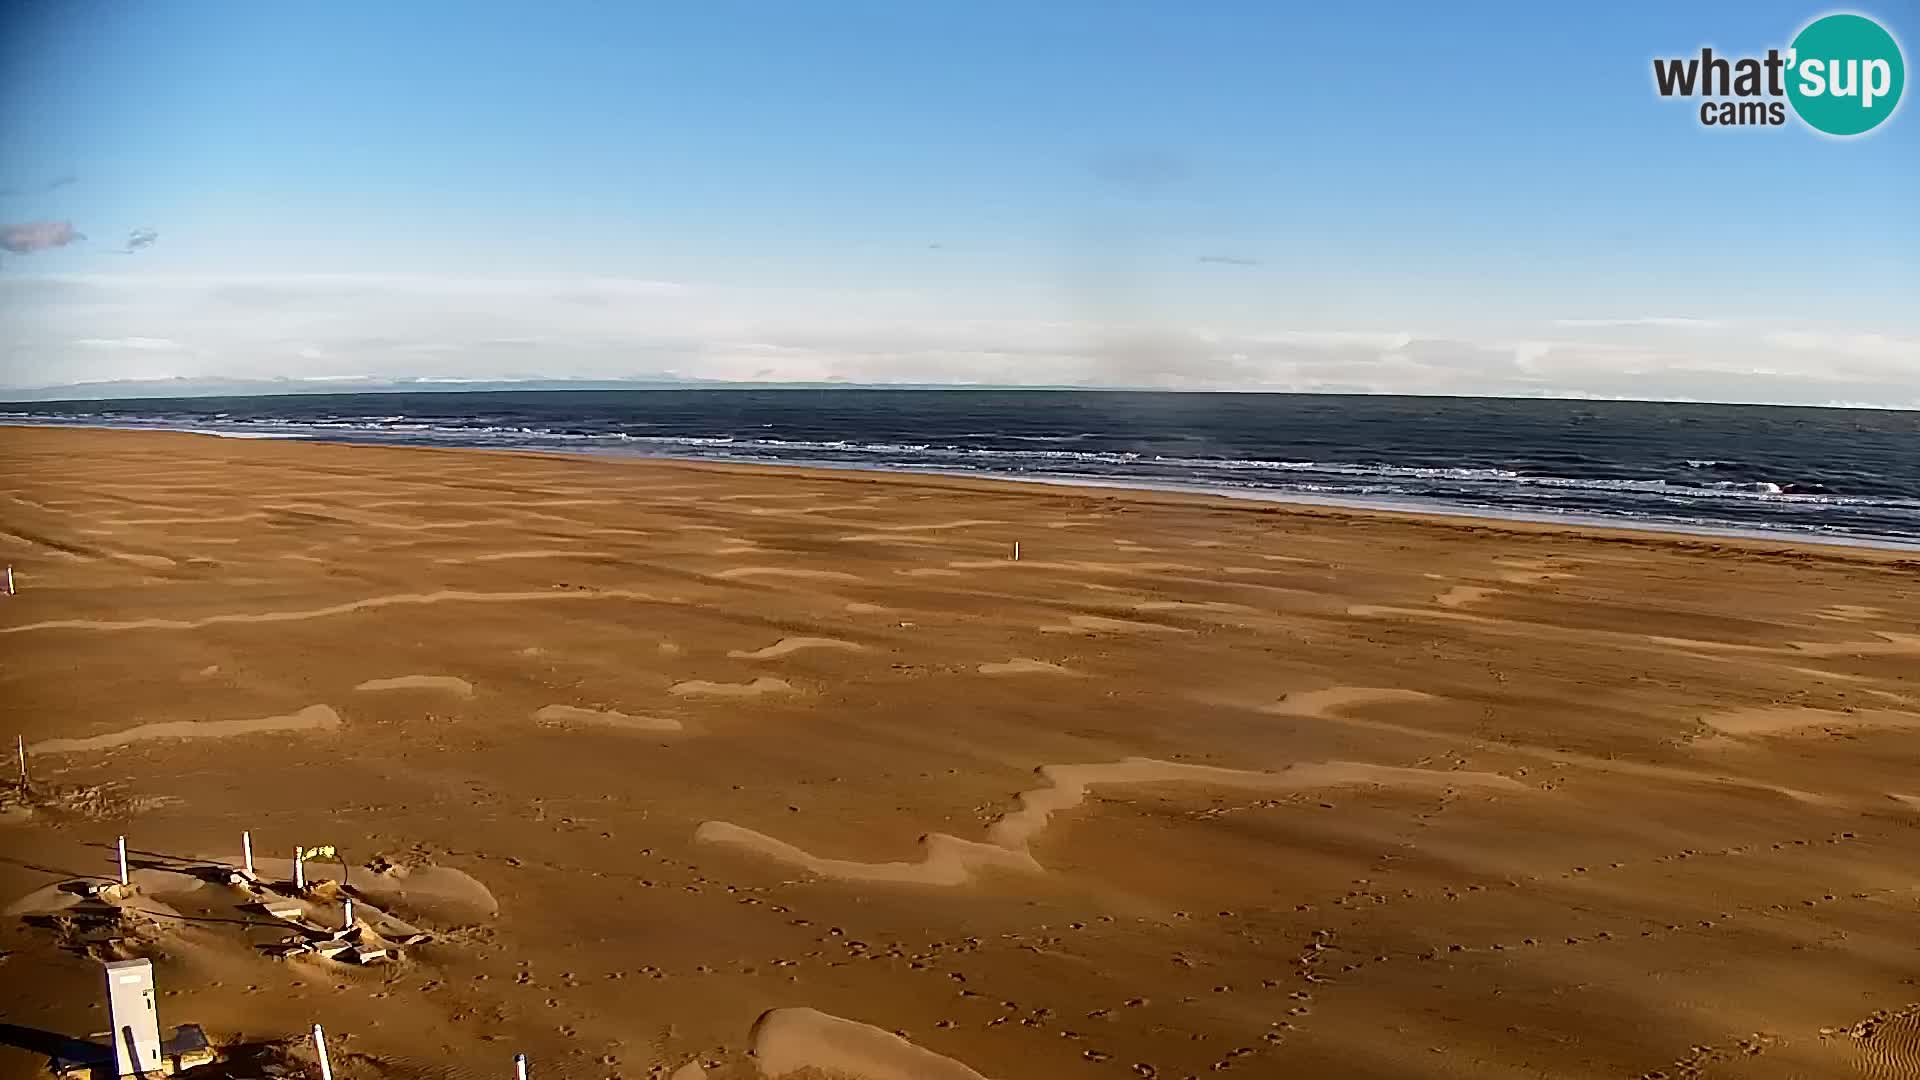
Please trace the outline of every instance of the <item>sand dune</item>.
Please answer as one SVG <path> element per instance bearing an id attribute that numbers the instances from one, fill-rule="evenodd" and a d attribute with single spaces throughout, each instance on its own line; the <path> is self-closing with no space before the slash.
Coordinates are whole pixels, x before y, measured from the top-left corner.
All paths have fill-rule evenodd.
<path id="1" fill-rule="evenodd" d="M 459 697 L 471 698 L 475 691 L 471 683 L 458 677 L 434 675 L 407 675 L 395 677 L 368 680 L 355 686 L 356 691 L 429 690 L 449 693 Z"/>
<path id="2" fill-rule="evenodd" d="M 774 1080 L 805 1070 L 816 1070 L 815 1075 L 845 1076 L 859 1080 L 988 1080 L 983 1075 L 953 1059 L 933 1053 L 883 1029 L 802 1007 L 768 1010 L 754 1025 L 749 1038 L 761 1075 Z"/>
<path id="3" fill-rule="evenodd" d="M 839 639 L 820 637 L 799 636 L 795 637 L 783 637 L 771 645 L 753 651 L 731 650 L 727 654 L 730 658 L 760 660 L 780 658 L 805 649 L 832 649 L 858 652 L 863 651 L 865 647 L 856 643 Z"/>
<path id="4" fill-rule="evenodd" d="M 685 681 L 673 684 L 667 692 L 676 696 L 753 697 L 769 694 L 793 692 L 794 688 L 785 680 L 769 677 L 758 677 L 747 683 L 725 683 L 701 680 Z"/>
<path id="5" fill-rule="evenodd" d="M 766 577 L 832 581 L 860 581 L 856 575 L 838 571 L 760 566 L 733 568 L 715 572 L 709 576 L 725 580 L 733 580 Z"/>
<path id="6" fill-rule="evenodd" d="M 707 821 L 695 829 L 695 841 L 734 847 L 825 877 L 844 881 L 941 886 L 957 886 L 972 880 L 979 869 L 996 868 L 1025 872 L 1039 872 L 1040 865 L 1027 852 L 1010 850 L 994 844 L 966 840 L 940 832 L 919 838 L 920 857 L 914 861 L 876 862 L 820 857 L 772 836 L 724 821 Z"/>
<path id="7" fill-rule="evenodd" d="M 1363 705 L 1430 702 L 1436 700 L 1433 695 L 1422 692 L 1402 689 L 1343 686 L 1311 691 L 1289 693 L 1265 710 L 1276 714 L 1323 718 L 1342 710 Z"/>
<path id="8" fill-rule="evenodd" d="M 982 870 L 995 869 L 1039 872 L 1043 869 L 1027 848 L 1055 814 L 1080 806 L 1094 786 L 1175 783 L 1193 783 L 1270 792 L 1286 792 L 1355 785 L 1372 785 L 1435 791 L 1463 790 L 1523 791 L 1523 785 L 1499 774 L 1402 768 L 1354 762 L 1299 763 L 1273 773 L 1132 758 L 1112 763 L 1043 766 L 1037 772 L 1047 785 L 1018 795 L 1018 807 L 989 826 L 987 842 L 971 841 L 939 832 L 920 838 L 921 858 L 912 862 L 868 862 L 820 857 L 771 836 L 724 821 L 704 822 L 694 833 L 697 841 L 736 847 L 831 879 L 947 887 L 968 883 Z"/>
<path id="9" fill-rule="evenodd" d="M 570 549 L 534 549 L 519 551 L 497 552 L 435 559 L 436 564 L 465 564 L 537 559 L 601 559 L 616 558 L 611 553 Z"/>
<path id="10" fill-rule="evenodd" d="M 1433 602 L 1442 607 L 1453 608 L 1475 603 L 1499 594 L 1500 590 L 1492 588 L 1462 585 L 1456 585 L 1435 597 Z"/>
<path id="11" fill-rule="evenodd" d="M 1456 611 L 1385 605 L 1359 604 L 1346 607 L 1347 614 L 1358 617 L 1402 617 L 1418 620 L 1422 619 L 1484 624 L 1489 624 L 1506 621 Z"/>
<path id="12" fill-rule="evenodd" d="M 1016 657 L 1004 662 L 991 662 L 978 665 L 976 670 L 982 675 L 1048 674 L 1080 677 L 1081 673 L 1061 665 L 1022 657 Z"/>
<path id="13" fill-rule="evenodd" d="M 996 519 L 975 519 L 969 518 L 941 522 L 883 526 L 876 527 L 873 531 L 883 533 L 905 533 L 936 532 L 973 527 L 1005 525 L 1009 523 Z"/>
<path id="14" fill-rule="evenodd" d="M 647 716 L 632 716 L 620 712 L 595 710 L 560 704 L 544 706 L 534 714 L 535 720 L 542 724 L 558 726 L 575 725 L 594 726 L 639 731 L 679 731 L 683 729 L 681 722 L 671 718 Z"/>
<path id="15" fill-rule="evenodd" d="M 1163 624 L 1091 615 L 1078 614 L 1069 616 L 1065 624 L 1048 624 L 1037 627 L 1042 633 L 1084 634 L 1115 633 L 1125 634 L 1150 633 L 1169 633 L 1184 634 L 1194 632 L 1186 628 L 1170 626 Z"/>
<path id="16" fill-rule="evenodd" d="M 44 740 L 28 747 L 33 754 L 86 752 L 111 749 L 137 742 L 164 739 L 224 738 L 252 734 L 303 731 L 329 731 L 340 727 L 341 719 L 330 706 L 313 705 L 287 715 L 255 719 L 216 721 L 176 721 L 147 724 L 117 732 L 84 738 L 68 738 Z"/>
<path id="17" fill-rule="evenodd" d="M 1017 561 L 1007 558 L 954 560 L 947 563 L 948 567 L 961 570 L 978 569 L 1016 568 L 1024 571 L 1059 570 L 1105 574 L 1142 575 L 1169 572 L 1200 572 L 1205 568 L 1183 563 L 1159 561 L 1119 562 L 1088 560 L 1058 561 L 1027 559 Z"/>
<path id="18" fill-rule="evenodd" d="M 1840 656 L 1920 655 L 1920 635 L 1891 632 L 1875 632 L 1876 641 L 1842 643 L 1792 642 L 1792 648 L 1806 654 L 1825 657 Z"/>
<path id="19" fill-rule="evenodd" d="M 1862 728 L 1920 727 L 1920 713 L 1862 709 L 1844 711 L 1803 707 L 1773 707 L 1737 710 L 1708 716 L 1703 721 L 1717 730 L 1734 735 L 1768 735 L 1804 732 L 1812 730 L 1846 730 Z"/>
<path id="20" fill-rule="evenodd" d="M 269 623 L 316 619 L 390 607 L 448 603 L 494 604 L 621 599 L 648 601 L 657 599 L 650 594 L 622 589 L 584 591 L 548 590 L 509 592 L 480 592 L 445 590 L 432 593 L 387 595 L 317 608 L 289 611 L 216 615 L 193 619 L 150 618 L 129 620 L 53 620 L 1 628 L 0 634 L 72 629 L 108 632 L 143 630 L 191 630 L 215 625 Z"/>

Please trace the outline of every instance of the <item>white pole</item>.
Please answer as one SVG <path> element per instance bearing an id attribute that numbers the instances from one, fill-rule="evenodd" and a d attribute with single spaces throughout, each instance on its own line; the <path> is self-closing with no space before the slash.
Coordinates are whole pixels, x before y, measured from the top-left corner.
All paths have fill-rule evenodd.
<path id="1" fill-rule="evenodd" d="M 528 1065 L 527 1056 L 523 1053 L 517 1053 L 514 1058 L 517 1080 L 528 1080 Z"/>
<path id="2" fill-rule="evenodd" d="M 332 1080 L 330 1066 L 324 1034 L 321 1025 L 315 1024 L 312 1029 L 312 1035 L 318 1057 L 322 1080 Z"/>
<path id="3" fill-rule="evenodd" d="M 304 853 L 302 848 L 296 847 L 294 858 L 294 881 L 296 889 L 303 891 L 306 886 L 305 881 L 303 857 Z"/>
<path id="4" fill-rule="evenodd" d="M 24 790 L 27 786 L 29 781 L 26 751 L 24 745 L 24 735 L 16 735 L 19 766 L 20 785 Z"/>
<path id="5" fill-rule="evenodd" d="M 243 831 L 243 853 L 245 870 L 251 875 L 255 872 L 253 853 L 249 831 Z"/>
<path id="6" fill-rule="evenodd" d="M 123 887 L 129 883 L 125 840 L 124 836 L 119 836 L 118 841 L 119 881 Z"/>
<path id="7" fill-rule="evenodd" d="M 343 929 L 350 929 L 354 926 L 353 909 L 353 900 L 350 898 L 344 900 L 343 909 Z"/>
<path id="8" fill-rule="evenodd" d="M 14 595 L 15 591 L 13 569 L 9 564 L 6 569 L 7 585 L 7 591 L 8 595 Z"/>
<path id="9" fill-rule="evenodd" d="M 1013 561 L 1019 561 L 1020 555 L 1020 545 L 1018 541 L 1015 540 L 1013 548 Z"/>

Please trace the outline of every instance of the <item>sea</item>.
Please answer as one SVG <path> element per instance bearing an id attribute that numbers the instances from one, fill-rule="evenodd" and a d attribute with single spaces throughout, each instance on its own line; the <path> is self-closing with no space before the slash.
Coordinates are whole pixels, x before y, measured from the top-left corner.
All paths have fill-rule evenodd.
<path id="1" fill-rule="evenodd" d="M 0 404 L 0 422 L 180 430 L 234 437 L 311 439 L 345 443 L 513 449 L 1000 477 L 1019 480 L 1201 491 L 1249 498 L 1920 548 L 1920 412 L 1677 403 L 1327 395 L 932 389 L 745 389 L 729 388 L 340 394 Z"/>

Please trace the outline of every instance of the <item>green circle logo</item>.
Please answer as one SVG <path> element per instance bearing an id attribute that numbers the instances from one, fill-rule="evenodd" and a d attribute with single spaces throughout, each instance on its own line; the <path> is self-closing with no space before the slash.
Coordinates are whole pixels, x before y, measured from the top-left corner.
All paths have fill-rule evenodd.
<path id="1" fill-rule="evenodd" d="M 1788 97 L 1800 118 L 1817 130 L 1835 136 L 1851 136 L 1865 133 L 1885 121 L 1896 109 L 1904 87 L 1904 61 L 1898 45 L 1890 33 L 1874 20 L 1856 14 L 1833 14 L 1810 23 L 1794 38 L 1789 55 Z"/>

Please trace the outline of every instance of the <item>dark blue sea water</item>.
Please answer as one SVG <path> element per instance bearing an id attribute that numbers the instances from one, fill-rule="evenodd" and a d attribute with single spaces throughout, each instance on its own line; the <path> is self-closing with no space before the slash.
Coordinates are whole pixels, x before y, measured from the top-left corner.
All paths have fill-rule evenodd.
<path id="1" fill-rule="evenodd" d="M 1765 531 L 1836 540 L 1920 543 L 1920 412 L 1586 401 L 1048 391 L 663 389 L 641 390 L 314 395 L 0 405 L 0 421 L 151 427 L 366 443 L 518 448 L 940 472 L 1201 489 L 1250 495 L 1738 532 Z"/>

